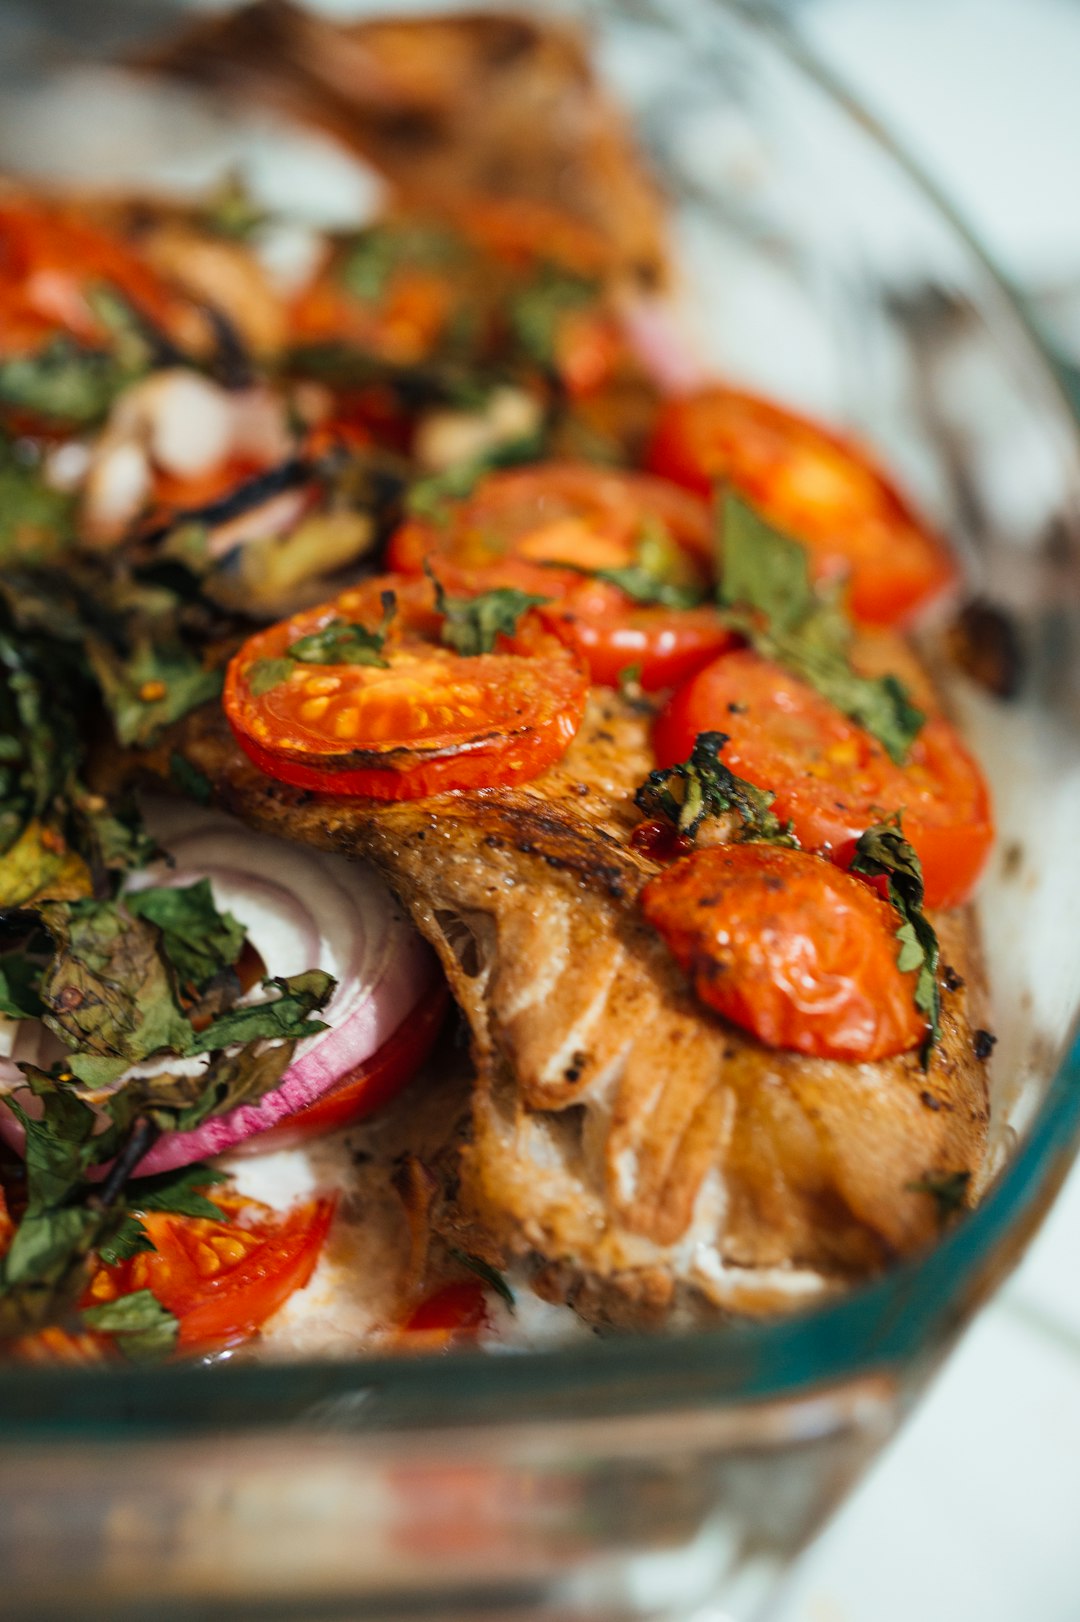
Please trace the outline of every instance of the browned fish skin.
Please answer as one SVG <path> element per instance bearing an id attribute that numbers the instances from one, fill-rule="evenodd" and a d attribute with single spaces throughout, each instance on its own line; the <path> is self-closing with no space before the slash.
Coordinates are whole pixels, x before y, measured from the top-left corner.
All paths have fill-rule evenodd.
<path id="1" fill-rule="evenodd" d="M 155 762 L 164 774 L 173 748 L 210 777 L 223 804 L 254 827 L 376 861 L 437 949 L 472 1029 L 478 1076 L 471 1132 L 447 1217 L 470 1247 L 496 1263 L 521 1257 L 535 1268 L 537 1288 L 593 1317 L 627 1323 L 659 1320 L 675 1309 L 769 1311 L 793 1307 L 822 1289 L 868 1274 L 935 1239 L 941 1217 L 935 1198 L 909 1185 L 952 1172 L 979 1173 L 989 1118 L 985 1074 L 971 1047 L 978 976 L 965 915 L 938 918 L 944 958 L 968 984 L 951 992 L 943 981 L 943 1039 L 926 1074 L 913 1053 L 879 1064 L 847 1064 L 770 1051 L 700 1007 L 667 949 L 639 917 L 636 894 L 655 867 L 628 846 L 633 789 L 651 765 L 647 720 L 610 692 L 595 690 L 584 726 L 561 764 L 527 787 L 387 804 L 319 797 L 266 779 L 245 760 L 213 706 L 193 716 L 165 742 Z"/>

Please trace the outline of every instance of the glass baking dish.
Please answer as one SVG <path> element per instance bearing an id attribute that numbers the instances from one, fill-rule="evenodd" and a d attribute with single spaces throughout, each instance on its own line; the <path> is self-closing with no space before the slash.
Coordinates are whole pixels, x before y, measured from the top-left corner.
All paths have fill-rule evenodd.
<path id="1" fill-rule="evenodd" d="M 669 190 L 684 276 L 685 323 L 707 365 L 857 431 L 878 448 L 962 551 L 974 591 L 1010 611 L 1026 656 L 1020 693 L 1006 705 L 958 685 L 952 696 L 993 776 L 1002 835 L 981 903 L 994 1002 L 995 1178 L 984 1199 L 928 1255 L 841 1299 L 792 1319 L 501 1355 L 128 1370 L 10 1368 L 0 1373 L 0 1553 L 6 1616 L 108 1618 L 596 1618 L 757 1617 L 788 1565 L 902 1419 L 962 1329 L 1016 1262 L 1063 1179 L 1080 1136 L 1080 1053 L 1072 1043 L 1080 985 L 1080 859 L 1074 834 L 1080 802 L 1080 562 L 1077 555 L 1080 436 L 1052 369 L 1014 299 L 970 236 L 860 109 L 773 24 L 719 0 L 585 0 L 571 9 L 593 32 L 598 60 Z M 176 5 L 0 5 L 0 168 L 100 185 L 201 184 L 240 160 L 286 205 L 338 207 L 364 190 L 348 163 L 317 138 L 289 136 L 274 120 L 135 79 L 115 65 L 132 41 L 166 35 L 181 13 Z"/>

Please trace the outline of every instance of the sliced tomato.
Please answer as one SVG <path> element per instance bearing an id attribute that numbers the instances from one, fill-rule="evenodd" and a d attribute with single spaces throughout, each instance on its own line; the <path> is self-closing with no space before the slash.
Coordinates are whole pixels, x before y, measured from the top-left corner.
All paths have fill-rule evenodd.
<path id="1" fill-rule="evenodd" d="M 355 1123 L 370 1116 L 402 1091 L 434 1048 L 450 999 L 444 986 L 437 993 L 411 1012 L 405 1021 L 371 1057 L 338 1082 L 329 1092 L 258 1137 L 258 1148 L 286 1147 Z"/>
<path id="2" fill-rule="evenodd" d="M 721 482 L 738 490 L 773 523 L 807 546 L 817 578 L 850 576 L 850 607 L 856 619 L 873 624 L 901 623 L 943 590 L 955 577 L 956 567 L 944 543 L 921 522 L 886 475 L 863 449 L 807 419 L 753 395 L 717 386 L 669 401 L 660 414 L 646 462 L 656 472 L 705 495 Z"/>
<path id="3" fill-rule="evenodd" d="M 226 713 L 239 743 L 260 768 L 281 780 L 323 792 L 389 799 L 415 798 L 453 790 L 503 785 L 530 780 L 562 756 L 580 724 L 588 691 L 587 672 L 531 615 L 520 621 L 514 639 L 501 638 L 494 652 L 464 658 L 441 644 L 432 582 L 388 576 L 366 582 L 320 608 L 297 615 L 250 638 L 228 667 L 224 698 Z M 374 629 L 380 620 L 382 595 L 392 590 L 397 608 L 381 655 L 386 665 L 293 663 L 291 671 L 266 689 L 261 678 L 281 666 L 293 642 L 339 619 Z"/>
<path id="4" fill-rule="evenodd" d="M 979 768 L 954 729 L 941 715 L 931 715 L 913 744 L 906 765 L 896 766 L 876 740 L 803 682 L 748 649 L 719 657 L 675 693 L 656 725 L 655 744 L 662 766 L 686 760 L 699 732 L 720 730 L 729 736 L 723 759 L 737 774 L 776 795 L 774 810 L 782 819 L 790 819 L 802 844 L 845 865 L 859 834 L 886 815 L 901 811 L 904 832 L 921 858 L 929 907 L 949 907 L 967 900 L 983 868 L 993 840 L 993 821 L 988 788 Z"/>
<path id="5" fill-rule="evenodd" d="M 505 583 L 550 596 L 585 571 L 628 567 L 636 562 L 643 534 L 660 529 L 673 543 L 673 561 L 688 579 L 700 580 L 711 556 L 711 525 L 707 505 L 667 481 L 642 473 L 613 471 L 586 464 L 552 462 L 492 473 L 478 483 L 470 495 L 439 519 L 411 518 L 391 538 L 386 559 L 393 569 L 409 574 L 421 574 L 426 560 L 438 562 L 440 576 L 450 587 L 463 583 Z"/>
<path id="6" fill-rule="evenodd" d="M 82 1306 L 93 1306 L 147 1288 L 179 1321 L 178 1349 L 188 1352 L 205 1352 L 240 1342 L 255 1333 L 313 1273 L 335 1209 L 332 1200 L 315 1200 L 296 1207 L 283 1216 L 254 1201 L 230 1200 L 215 1193 L 215 1203 L 230 1208 L 236 1220 L 224 1221 L 159 1212 L 145 1212 L 140 1217 L 155 1248 L 141 1253 L 116 1266 L 98 1268 Z"/>
<path id="7" fill-rule="evenodd" d="M 636 667 L 641 686 L 649 692 L 678 685 L 735 642 L 716 609 L 708 606 L 684 610 L 637 604 L 613 583 L 585 578 L 570 585 L 557 601 L 537 610 L 544 623 L 587 662 L 593 682 L 614 687 L 627 668 Z"/>
<path id="8" fill-rule="evenodd" d="M 664 937 L 704 1002 L 769 1046 L 845 1061 L 877 1061 L 912 1049 L 925 1034 L 925 1020 L 914 1005 L 916 974 L 897 967 L 899 914 L 862 882 L 818 857 L 799 851 L 757 843 L 697 850 L 649 882 L 640 897 L 645 915 Z"/>
<path id="9" fill-rule="evenodd" d="M 116 291 L 155 325 L 169 328 L 180 305 L 171 290 L 123 239 L 59 203 L 19 197 L 0 202 L 0 353 L 30 352 L 60 332 L 86 344 L 107 342 L 109 332 L 93 307 L 93 292 L 100 287 Z"/>

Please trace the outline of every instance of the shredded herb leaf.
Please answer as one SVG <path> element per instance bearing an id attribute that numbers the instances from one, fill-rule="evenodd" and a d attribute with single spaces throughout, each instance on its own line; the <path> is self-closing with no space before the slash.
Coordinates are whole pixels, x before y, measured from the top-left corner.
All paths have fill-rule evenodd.
<path id="1" fill-rule="evenodd" d="M 755 841 L 798 847 L 790 824 L 782 824 L 770 808 L 775 796 L 738 777 L 719 757 L 729 738 L 721 732 L 698 733 L 688 761 L 652 772 L 635 794 L 635 803 L 646 816 L 663 816 L 672 822 L 680 832 L 692 840 L 708 818 L 734 815 L 738 823 L 737 842 Z"/>
<path id="2" fill-rule="evenodd" d="M 860 836 L 850 868 L 851 872 L 886 881 L 888 900 L 902 919 L 896 935 L 900 946 L 898 966 L 902 972 L 917 971 L 914 1004 L 927 1020 L 927 1034 L 920 1048 L 922 1068 L 928 1068 L 931 1052 L 941 1036 L 941 1005 L 938 972 L 940 949 L 935 931 L 923 912 L 924 880 L 918 855 L 902 833 L 900 815 L 891 818 L 868 829 Z"/>
<path id="3" fill-rule="evenodd" d="M 514 588 L 497 588 L 470 598 L 448 596 L 434 572 L 427 570 L 435 586 L 437 611 L 444 616 L 440 634 L 442 642 L 462 656 L 471 657 L 492 652 L 499 635 L 513 636 L 523 615 L 532 608 L 550 601 L 546 597 L 530 594 Z"/>
<path id="4" fill-rule="evenodd" d="M 84 1310 L 81 1315 L 83 1324 L 89 1329 L 110 1334 L 115 1337 L 117 1347 L 131 1362 L 157 1361 L 169 1355 L 175 1347 L 179 1331 L 179 1320 L 160 1303 L 150 1290 L 144 1289 Z"/>
<path id="5" fill-rule="evenodd" d="M 481 455 L 456 463 L 443 472 L 426 476 L 413 482 L 408 491 L 405 504 L 409 515 L 440 524 L 447 522 L 453 504 L 468 497 L 480 481 L 490 472 L 530 462 L 542 455 L 544 447 L 544 432 L 540 431 L 495 444 Z"/>
<path id="6" fill-rule="evenodd" d="M 730 625 L 749 640 L 758 652 L 788 669 L 878 739 L 894 762 L 902 764 L 926 717 L 911 702 L 903 683 L 892 674 L 874 679 L 857 674 L 850 662 L 851 627 L 836 595 L 816 591 L 810 580 L 805 548 L 777 531 L 739 498 L 729 493 L 724 501 L 718 596 Z"/>
<path id="7" fill-rule="evenodd" d="M 256 661 L 247 672 L 247 684 L 253 696 L 260 697 L 289 679 L 299 664 L 335 665 L 340 664 L 355 664 L 387 669 L 388 663 L 382 654 L 388 632 L 397 610 L 396 595 L 390 590 L 381 593 L 382 617 L 379 625 L 373 629 L 336 617 L 320 630 L 293 641 L 283 656 Z"/>
<path id="8" fill-rule="evenodd" d="M 126 896 L 126 908 L 133 917 L 147 919 L 161 930 L 163 948 L 182 982 L 201 990 L 217 972 L 236 963 L 244 943 L 245 929 L 232 915 L 219 913 L 215 905 L 209 880 L 204 878 L 186 887 L 157 887 L 144 889 Z"/>

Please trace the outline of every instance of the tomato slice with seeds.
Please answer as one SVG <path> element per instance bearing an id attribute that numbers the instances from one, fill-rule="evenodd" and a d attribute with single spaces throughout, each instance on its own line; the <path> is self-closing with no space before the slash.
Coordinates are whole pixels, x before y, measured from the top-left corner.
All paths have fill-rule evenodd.
<path id="1" fill-rule="evenodd" d="M 169 328 L 180 306 L 172 291 L 123 239 L 59 203 L 19 197 L 0 202 L 0 352 L 29 353 L 61 332 L 89 345 L 106 342 L 110 334 L 92 304 L 93 289 L 105 286 L 119 293 L 153 324 Z"/>
<path id="2" fill-rule="evenodd" d="M 686 760 L 700 731 L 721 731 L 729 735 L 723 759 L 739 775 L 775 794 L 775 814 L 792 821 L 798 838 L 807 849 L 827 852 L 842 866 L 852 855 L 852 844 L 865 829 L 892 812 L 901 811 L 904 833 L 922 860 L 928 907 L 950 907 L 968 899 L 989 855 L 994 832 L 988 787 L 980 770 L 953 727 L 940 715 L 931 714 L 912 746 L 907 763 L 897 767 L 877 741 L 806 684 L 748 649 L 722 656 L 678 689 L 657 722 L 654 741 L 661 766 Z"/>
<path id="3" fill-rule="evenodd" d="M 334 1201 L 322 1199 L 299 1205 L 282 1216 L 255 1202 L 212 1193 L 215 1202 L 235 1218 L 223 1221 L 147 1211 L 140 1217 L 154 1246 L 115 1266 L 98 1268 L 82 1306 L 94 1306 L 146 1288 L 179 1320 L 178 1349 L 189 1353 L 215 1350 L 251 1337 L 295 1291 L 309 1283 L 333 1217 Z"/>
<path id="4" fill-rule="evenodd" d="M 640 685 L 648 692 L 675 686 L 696 672 L 719 653 L 735 645 L 736 639 L 724 625 L 716 608 L 709 606 L 680 610 L 634 603 L 622 590 L 607 581 L 584 579 L 571 584 L 558 600 L 537 610 L 544 623 L 587 662 L 593 682 L 614 687 L 629 668 L 637 669 Z"/>
<path id="5" fill-rule="evenodd" d="M 647 465 L 660 474 L 705 495 L 718 483 L 730 484 L 775 525 L 807 546 L 817 578 L 849 575 L 851 613 L 862 622 L 887 625 L 903 622 L 955 579 L 956 568 L 945 545 L 917 517 L 887 476 L 860 447 L 803 417 L 753 395 L 719 386 L 667 402 L 661 413 L 647 457 Z"/>
<path id="6" fill-rule="evenodd" d="M 228 667 L 224 698 L 227 716 L 239 743 L 262 770 L 284 781 L 321 792 L 389 799 L 417 798 L 448 791 L 505 785 L 530 780 L 563 755 L 581 722 L 588 690 L 587 673 L 570 652 L 529 614 L 520 621 L 514 638 L 500 637 L 493 652 L 464 658 L 441 644 L 432 582 L 388 576 L 368 581 L 318 609 L 299 614 L 250 638 Z M 383 593 L 393 592 L 397 608 L 381 653 L 385 665 L 289 663 L 288 650 L 293 643 L 338 621 L 374 630 L 380 622 Z M 265 686 L 267 673 L 281 677 Z"/>
<path id="7" fill-rule="evenodd" d="M 898 913 L 857 878 L 806 852 L 757 843 L 697 850 L 649 882 L 641 894 L 642 908 L 690 977 L 701 1000 L 769 1046 L 844 1061 L 877 1061 L 912 1049 L 923 1039 L 926 1022 L 914 1005 L 916 974 L 898 969 Z"/>

